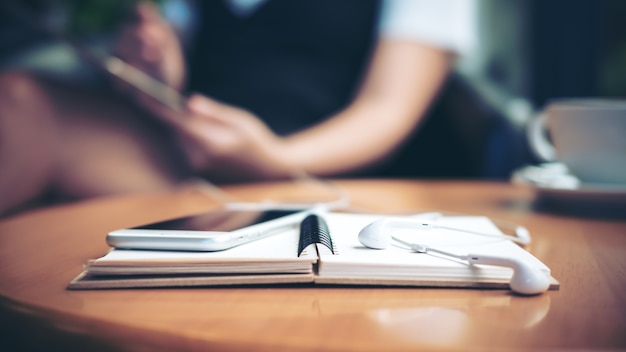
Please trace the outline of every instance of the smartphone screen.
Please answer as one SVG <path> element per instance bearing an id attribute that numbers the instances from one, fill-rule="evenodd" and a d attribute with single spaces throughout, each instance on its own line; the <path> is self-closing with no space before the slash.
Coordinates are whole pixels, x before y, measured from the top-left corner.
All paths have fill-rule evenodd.
<path id="1" fill-rule="evenodd" d="M 276 209 L 255 211 L 251 210 L 217 210 L 190 216 L 173 219 L 110 232 L 105 239 L 111 247 L 130 249 L 163 250 L 207 251 L 220 251 L 269 236 L 299 225 L 305 215 L 306 211 Z"/>
<path id="2" fill-rule="evenodd" d="M 252 211 L 226 210 L 219 210 L 160 222 L 148 224 L 132 228 L 132 229 L 151 230 L 201 231 L 220 232 L 229 232 L 250 226 L 263 223 L 300 212 L 297 210 L 274 210 Z"/>
<path id="3" fill-rule="evenodd" d="M 186 98 L 180 92 L 138 69 L 118 58 L 113 56 L 109 56 L 102 61 L 101 67 L 110 74 L 123 81 L 171 109 L 178 112 L 182 112 L 186 111 Z"/>

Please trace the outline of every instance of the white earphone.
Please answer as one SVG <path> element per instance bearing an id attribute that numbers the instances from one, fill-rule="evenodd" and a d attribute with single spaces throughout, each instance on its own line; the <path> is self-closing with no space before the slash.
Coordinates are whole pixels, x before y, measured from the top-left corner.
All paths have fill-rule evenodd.
<path id="1" fill-rule="evenodd" d="M 506 239 L 513 241 L 521 245 L 528 245 L 531 241 L 531 237 L 529 231 L 524 227 L 517 224 L 514 228 L 514 235 L 498 234 L 493 234 L 439 225 L 427 218 L 434 215 L 441 216 L 441 213 L 424 213 L 413 217 L 401 218 L 388 217 L 375 221 L 366 227 L 370 227 L 370 232 L 384 232 L 386 229 L 395 227 L 416 228 L 424 230 L 435 229 L 442 229 L 468 233 L 475 235 L 487 237 L 492 237 Z M 388 242 L 384 247 L 388 247 Z"/>
<path id="2" fill-rule="evenodd" d="M 360 231 L 358 236 L 360 243 L 369 248 L 376 249 L 385 249 L 389 247 L 392 240 L 404 245 L 419 253 L 426 253 L 431 252 L 466 261 L 470 264 L 480 264 L 511 267 L 514 272 L 510 282 L 510 286 L 513 291 L 520 294 L 529 295 L 539 294 L 546 291 L 550 285 L 550 271 L 545 267 L 535 267 L 527 263 L 521 261 L 508 258 L 477 254 L 458 255 L 451 253 L 428 247 L 422 244 L 410 243 L 395 237 L 390 234 L 389 227 L 394 226 L 417 226 L 420 228 L 433 228 L 430 223 L 417 220 L 412 220 L 392 218 L 383 218 L 368 225 Z M 522 231 L 516 231 L 516 237 L 495 235 L 475 232 L 445 227 L 438 227 L 440 228 L 467 232 L 478 235 L 515 238 L 519 241 L 520 237 L 527 238 L 529 243 L 530 237 L 527 230 L 521 227 Z"/>

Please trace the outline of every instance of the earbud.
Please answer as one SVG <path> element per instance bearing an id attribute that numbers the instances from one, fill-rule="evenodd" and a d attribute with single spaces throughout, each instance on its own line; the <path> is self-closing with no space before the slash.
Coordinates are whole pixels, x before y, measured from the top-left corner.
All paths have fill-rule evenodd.
<path id="1" fill-rule="evenodd" d="M 532 295 L 539 294 L 546 291 L 550 285 L 550 272 L 548 268 L 544 267 L 534 267 L 527 263 L 521 261 L 508 258 L 491 256 L 478 254 L 467 254 L 467 261 L 471 264 L 482 264 L 508 267 L 512 268 L 514 272 L 510 282 L 510 287 L 514 292 L 525 295 Z"/>
<path id="2" fill-rule="evenodd" d="M 391 235 L 389 229 L 394 228 L 413 228 L 422 230 L 431 229 L 442 229 L 468 233 L 481 236 L 508 239 L 525 246 L 531 242 L 531 237 L 529 232 L 524 226 L 516 226 L 514 231 L 515 236 L 500 234 L 495 234 L 480 232 L 445 226 L 441 226 L 429 221 L 420 220 L 419 218 L 383 218 L 373 222 L 362 229 L 359 234 L 359 239 L 366 247 L 377 249 L 383 249 L 388 247 L 391 242 Z"/>
<path id="3" fill-rule="evenodd" d="M 385 218 L 373 222 L 364 227 L 359 233 L 358 236 L 360 243 L 369 248 L 376 249 L 385 249 L 389 247 L 391 243 L 392 237 L 390 233 L 384 230 L 390 225 L 387 224 L 391 221 Z"/>
<path id="4" fill-rule="evenodd" d="M 530 232 L 524 227 L 519 225 L 515 227 L 515 232 L 514 230 L 515 235 L 518 240 L 517 242 L 524 245 L 528 245 L 531 241 L 531 239 Z"/>
<path id="5" fill-rule="evenodd" d="M 386 249 L 391 243 L 392 239 L 391 232 L 388 230 L 392 227 L 402 227 L 426 229 L 436 228 L 431 222 L 412 219 L 384 218 L 375 221 L 369 224 L 360 231 L 358 237 L 360 242 L 368 248 L 377 249 Z"/>
<path id="6" fill-rule="evenodd" d="M 404 219 L 384 218 L 373 222 L 366 226 L 359 232 L 358 237 L 360 243 L 369 248 L 376 249 L 388 249 L 393 239 L 417 252 L 422 253 L 432 252 L 467 261 L 471 264 L 480 264 L 511 267 L 514 272 L 510 282 L 510 286 L 513 291 L 520 294 L 529 295 L 539 294 L 547 290 L 550 284 L 550 272 L 548 268 L 543 267 L 537 268 L 521 261 L 508 258 L 476 254 L 470 254 L 466 256 L 458 255 L 425 246 L 420 244 L 407 242 L 396 238 L 391 235 L 391 231 L 388 231 L 390 226 L 395 226 L 408 225 L 413 227 L 432 228 L 432 224 L 427 222 L 418 222 Z M 527 235 L 526 238 L 531 239 L 526 229 L 520 226 L 516 230 L 516 235 L 520 237 Z M 503 237 L 505 236 L 491 235 L 489 236 Z"/>

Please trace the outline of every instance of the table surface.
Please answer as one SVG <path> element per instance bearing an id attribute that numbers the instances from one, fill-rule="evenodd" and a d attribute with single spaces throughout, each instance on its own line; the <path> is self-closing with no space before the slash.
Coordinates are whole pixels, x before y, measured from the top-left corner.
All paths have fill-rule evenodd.
<path id="1" fill-rule="evenodd" d="M 80 271 L 85 262 L 106 253 L 105 234 L 111 230 L 218 207 L 218 203 L 196 188 L 103 198 L 33 211 L 0 220 L 0 348 L 17 345 L 16 350 L 45 349 L 54 346 L 60 350 L 147 350 L 151 351 L 196 350 L 356 350 L 477 349 L 481 350 L 590 349 L 626 349 L 626 217 L 609 218 L 576 216 L 537 209 L 533 191 L 498 182 L 378 180 L 338 180 L 333 183 L 349 195 L 353 208 L 386 213 L 406 213 L 437 210 L 484 215 L 525 225 L 531 232 L 534 240 L 527 249 L 548 265 L 561 284 L 562 289 L 531 297 L 517 296 L 506 290 L 419 288 L 378 288 L 269 286 L 178 289 L 144 289 L 69 291 L 65 287 Z M 232 197 L 248 201 L 263 201 L 269 197 L 282 201 L 332 197 L 318 185 L 295 184 L 286 182 L 230 186 L 223 189 Z"/>

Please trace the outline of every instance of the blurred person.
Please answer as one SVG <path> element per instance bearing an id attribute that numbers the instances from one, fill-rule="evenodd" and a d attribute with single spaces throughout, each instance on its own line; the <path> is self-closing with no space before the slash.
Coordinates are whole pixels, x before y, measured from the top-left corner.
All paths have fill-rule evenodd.
<path id="1" fill-rule="evenodd" d="M 176 111 L 118 81 L 117 92 L 104 94 L 22 73 L 5 71 L 0 81 L 0 214 L 48 200 L 76 199 L 117 193 L 143 191 L 172 186 L 197 175 L 218 182 L 284 179 L 303 172 L 319 176 L 360 175 L 376 169 L 413 136 L 449 74 L 456 57 L 471 45 L 473 5 L 469 0 L 325 0 L 258 0 L 196 1 L 199 27 L 187 48 L 182 45 L 174 29 L 163 18 L 156 7 L 148 3 L 138 4 L 133 21 L 123 28 L 113 51 L 118 57 L 187 95 L 184 111 Z"/>

